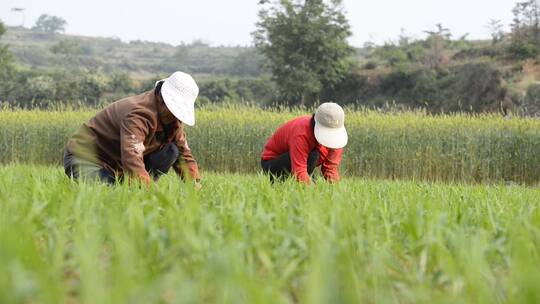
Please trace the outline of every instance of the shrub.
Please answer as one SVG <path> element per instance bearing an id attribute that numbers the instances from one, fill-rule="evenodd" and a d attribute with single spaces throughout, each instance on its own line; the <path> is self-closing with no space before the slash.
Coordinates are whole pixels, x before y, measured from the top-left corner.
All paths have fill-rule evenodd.
<path id="1" fill-rule="evenodd" d="M 377 68 L 377 63 L 373 61 L 369 61 L 365 64 L 364 64 L 363 68 L 366 70 L 373 70 Z"/>
<path id="2" fill-rule="evenodd" d="M 535 83 L 528 86 L 526 94 L 524 99 L 520 107 L 521 113 L 528 116 L 540 117 L 540 83 Z"/>

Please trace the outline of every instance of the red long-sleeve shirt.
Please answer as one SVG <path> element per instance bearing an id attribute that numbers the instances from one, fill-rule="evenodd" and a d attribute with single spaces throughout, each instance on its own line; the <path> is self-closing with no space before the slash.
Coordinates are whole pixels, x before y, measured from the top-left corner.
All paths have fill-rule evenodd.
<path id="1" fill-rule="evenodd" d="M 342 156 L 343 149 L 331 149 L 319 144 L 316 139 L 311 124 L 311 116 L 301 116 L 290 121 L 281 126 L 270 138 L 265 145 L 261 156 L 262 160 L 271 160 L 286 152 L 290 152 L 292 174 L 300 181 L 306 183 L 310 183 L 310 178 L 307 172 L 307 160 L 311 151 L 316 148 L 321 155 L 316 166 L 321 166 L 322 173 L 326 180 L 333 182 L 339 181 L 340 177 L 338 171 Z"/>

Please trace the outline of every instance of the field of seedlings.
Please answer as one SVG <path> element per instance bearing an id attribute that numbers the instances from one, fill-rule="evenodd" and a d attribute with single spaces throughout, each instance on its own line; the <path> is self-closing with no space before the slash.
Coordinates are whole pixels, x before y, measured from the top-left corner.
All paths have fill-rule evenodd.
<path id="1" fill-rule="evenodd" d="M 312 186 L 303 186 L 291 180 L 273 185 L 258 170 L 259 157 L 266 139 L 277 126 L 304 111 L 265 111 L 253 107 L 199 108 L 196 127 L 187 128 L 189 143 L 202 168 L 203 186 L 202 191 L 170 174 L 148 189 L 134 184 L 105 185 L 97 183 L 74 183 L 64 176 L 60 163 L 64 142 L 94 111 L 0 111 L 0 303 L 540 303 L 540 257 L 540 121 L 521 118 L 503 118 L 493 115 L 430 116 L 421 112 L 407 113 L 349 112 L 345 118 L 350 137 L 342 167 L 345 177 L 340 184 L 330 185 L 320 179 Z"/>
<path id="2" fill-rule="evenodd" d="M 321 182 L 312 188 L 289 182 L 273 186 L 262 175 L 207 174 L 202 191 L 197 192 L 191 184 L 182 184 L 172 175 L 164 178 L 151 190 L 125 185 L 111 187 L 100 184 L 78 184 L 69 182 L 58 167 L 8 165 L 0 168 L 0 303 L 419 303 L 538 303 L 540 299 L 540 211 L 538 207 L 539 189 L 519 186 L 469 186 L 434 184 L 416 182 L 376 181 L 350 178 L 335 186 Z"/>

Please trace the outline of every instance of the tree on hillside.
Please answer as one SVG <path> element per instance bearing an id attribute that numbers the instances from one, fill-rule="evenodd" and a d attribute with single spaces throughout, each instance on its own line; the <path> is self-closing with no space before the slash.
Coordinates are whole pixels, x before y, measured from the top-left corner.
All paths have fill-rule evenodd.
<path id="1" fill-rule="evenodd" d="M 13 58 L 6 45 L 0 43 L 0 103 L 5 102 L 7 98 L 5 97 L 16 88 L 18 84 L 13 80 L 15 72 L 15 68 L 13 62 Z M 0 20 L 0 39 L 6 31 L 4 25 Z"/>
<path id="2" fill-rule="evenodd" d="M 434 31 L 424 31 L 428 36 L 425 41 L 428 51 L 425 58 L 425 62 L 430 68 L 435 69 L 440 67 L 443 62 L 444 58 L 444 51 L 445 47 L 451 43 L 451 34 L 449 29 L 444 27 L 441 23 L 436 25 L 437 29 Z"/>
<path id="3" fill-rule="evenodd" d="M 408 34 L 407 33 L 404 28 L 401 28 L 397 43 L 400 47 L 404 47 L 405 48 L 409 46 L 413 41 L 414 43 L 414 38 Z"/>
<path id="4" fill-rule="evenodd" d="M 346 39 L 351 35 L 350 26 L 344 14 L 341 0 L 324 1 L 320 0 L 282 0 L 278 1 L 260 0 L 259 4 L 261 7 L 257 29 L 253 34 L 256 47 L 267 59 L 267 65 L 284 99 L 291 104 L 304 105 L 314 103 L 323 88 L 333 86 L 344 77 L 351 64 L 351 57 L 354 52 Z"/>
<path id="5" fill-rule="evenodd" d="M 0 87 L 0 91 L 5 90 L 6 80 L 7 80 L 11 77 L 9 77 L 13 71 L 14 67 L 13 66 L 13 58 L 6 45 L 0 44 L 0 83 L 1 81 Z M 0 39 L 6 31 L 4 25 L 0 20 Z"/>
<path id="6" fill-rule="evenodd" d="M 492 38 L 492 44 L 495 45 L 502 41 L 504 38 L 504 34 L 502 21 L 497 19 L 491 19 L 487 25 L 488 26 L 486 26 Z"/>
<path id="7" fill-rule="evenodd" d="M 43 14 L 37 19 L 35 26 L 31 29 L 35 30 L 48 33 L 60 33 L 65 31 L 65 27 L 67 24 L 66 20 L 60 17 L 44 14 Z"/>
<path id="8" fill-rule="evenodd" d="M 512 25 L 512 41 L 510 49 L 511 53 L 516 57 L 521 58 L 525 58 L 534 57 L 540 54 L 540 0 L 528 0 L 526 1 L 518 2 L 515 6 L 513 10 L 514 17 Z"/>

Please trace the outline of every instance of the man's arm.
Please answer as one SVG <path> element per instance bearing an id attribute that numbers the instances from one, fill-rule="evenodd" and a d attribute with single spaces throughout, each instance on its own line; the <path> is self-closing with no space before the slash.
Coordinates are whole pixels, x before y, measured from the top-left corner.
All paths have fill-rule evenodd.
<path id="1" fill-rule="evenodd" d="M 321 169 L 322 173 L 325 179 L 330 182 L 337 182 L 340 180 L 339 169 L 340 161 L 341 163 L 343 149 L 329 149 L 328 155 L 323 163 L 322 162 Z"/>
<path id="2" fill-rule="evenodd" d="M 151 179 L 145 168 L 144 161 L 144 152 L 145 150 L 144 141 L 150 127 L 150 122 L 142 116 L 135 114 L 128 114 L 128 116 L 123 119 L 120 125 L 120 140 L 121 160 L 124 172 L 130 178 L 137 178 L 144 182 L 147 186 L 151 183 Z"/>
<path id="3" fill-rule="evenodd" d="M 201 179 L 197 163 L 188 145 L 186 136 L 183 130 L 180 129 L 176 138 L 175 141 L 180 153 L 179 159 L 173 164 L 173 168 L 182 179 L 185 179 L 186 175 L 186 171 L 193 180 L 198 181 Z"/>

